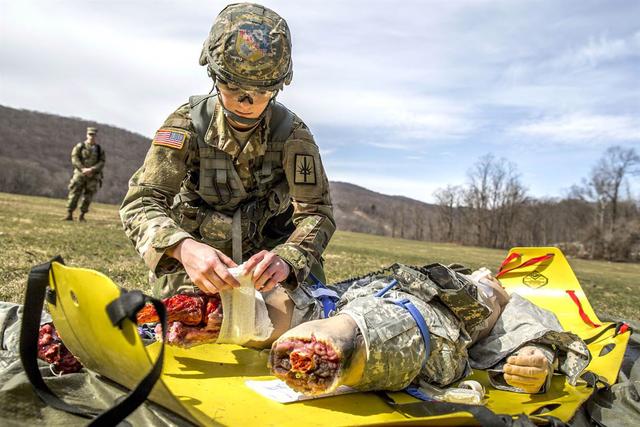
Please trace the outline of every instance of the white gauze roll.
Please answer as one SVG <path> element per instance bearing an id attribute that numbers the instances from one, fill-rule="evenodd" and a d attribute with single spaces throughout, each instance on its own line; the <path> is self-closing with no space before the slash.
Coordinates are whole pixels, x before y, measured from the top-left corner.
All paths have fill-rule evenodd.
<path id="1" fill-rule="evenodd" d="M 220 295 L 223 308 L 223 319 L 217 343 L 223 344 L 225 343 L 242 345 L 250 341 L 258 341 L 267 339 L 273 331 L 273 325 L 269 317 L 266 305 L 261 294 L 255 290 L 250 274 L 245 274 L 242 265 L 228 270 L 239 282 L 241 287 L 221 291 Z"/>

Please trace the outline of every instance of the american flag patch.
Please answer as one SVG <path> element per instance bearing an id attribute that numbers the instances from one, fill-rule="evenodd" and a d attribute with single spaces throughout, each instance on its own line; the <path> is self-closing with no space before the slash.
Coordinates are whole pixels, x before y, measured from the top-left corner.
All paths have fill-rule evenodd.
<path id="1" fill-rule="evenodd" d="M 153 140 L 153 145 L 157 145 L 164 146 L 175 149 L 180 149 L 182 148 L 187 135 L 186 131 L 175 130 L 171 129 L 161 129 L 157 131 Z"/>

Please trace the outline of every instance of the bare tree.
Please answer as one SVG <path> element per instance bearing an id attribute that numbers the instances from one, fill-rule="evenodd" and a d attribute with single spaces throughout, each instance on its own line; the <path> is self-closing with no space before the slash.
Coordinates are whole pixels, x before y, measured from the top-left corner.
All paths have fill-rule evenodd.
<path id="1" fill-rule="evenodd" d="M 483 246 L 487 246 L 488 211 L 489 205 L 490 191 L 489 186 L 490 176 L 494 161 L 493 155 L 488 154 L 480 158 L 467 173 L 469 183 L 465 192 L 464 201 L 466 206 L 470 208 L 469 215 L 475 230 L 475 236 L 476 244 Z"/>
<path id="2" fill-rule="evenodd" d="M 588 178 L 583 180 L 582 186 L 574 186 L 572 190 L 573 194 L 595 205 L 593 225 L 586 239 L 590 247 L 590 253 L 593 258 L 619 258 L 617 254 L 629 252 L 624 248 L 620 247 L 620 234 L 625 234 L 619 230 L 620 206 L 624 187 L 629 176 L 638 174 L 640 170 L 640 158 L 634 148 L 625 149 L 619 146 L 612 146 L 606 150 L 603 155 L 592 169 Z M 634 244 L 635 239 L 626 240 L 630 246 Z"/>
<path id="3" fill-rule="evenodd" d="M 461 203 L 463 195 L 463 189 L 459 186 L 454 186 L 448 185 L 447 187 L 436 190 L 433 197 L 437 200 L 439 219 L 443 226 L 443 232 L 442 239 L 447 242 L 451 242 L 455 241 L 455 224 L 456 214 Z"/>
<path id="4" fill-rule="evenodd" d="M 416 208 L 414 211 L 413 222 L 414 220 L 414 235 L 413 240 L 424 240 L 424 218 L 422 214 L 421 209 Z"/>
<path id="5" fill-rule="evenodd" d="M 521 184 L 519 175 L 514 164 L 503 159 L 496 159 L 491 153 L 482 157 L 468 172 L 469 183 L 465 192 L 464 203 L 469 208 L 468 215 L 475 231 L 476 244 L 492 247 L 501 247 L 510 244 L 512 239 L 511 234 L 526 197 L 526 188 Z"/>
<path id="6" fill-rule="evenodd" d="M 640 157 L 633 148 L 626 149 L 619 146 L 613 146 L 606 150 L 604 156 L 600 159 L 595 168 L 593 174 L 597 176 L 601 181 L 601 190 L 611 206 L 610 224 L 609 228 L 612 232 L 618 218 L 618 208 L 620 197 L 621 188 L 628 175 L 633 174 L 638 174 L 640 171 Z"/>

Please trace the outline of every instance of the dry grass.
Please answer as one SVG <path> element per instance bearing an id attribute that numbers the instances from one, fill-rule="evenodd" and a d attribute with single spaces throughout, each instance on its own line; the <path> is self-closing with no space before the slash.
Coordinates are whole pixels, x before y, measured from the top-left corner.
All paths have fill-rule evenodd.
<path id="1" fill-rule="evenodd" d="M 0 193 L 0 293 L 0 301 L 21 302 L 28 271 L 33 266 L 60 254 L 68 264 L 100 270 L 122 286 L 150 291 L 146 282 L 147 270 L 122 231 L 116 205 L 93 204 L 86 223 L 59 221 L 65 214 L 65 201 L 61 200 Z M 337 232 L 326 253 L 326 269 L 329 283 L 381 268 L 394 262 L 413 264 L 461 262 L 473 268 L 481 266 L 497 267 L 505 255 L 505 251 L 389 238 L 348 232 Z M 640 321 L 640 265 L 580 260 L 571 259 L 571 264 L 596 311 L 613 316 Z"/>

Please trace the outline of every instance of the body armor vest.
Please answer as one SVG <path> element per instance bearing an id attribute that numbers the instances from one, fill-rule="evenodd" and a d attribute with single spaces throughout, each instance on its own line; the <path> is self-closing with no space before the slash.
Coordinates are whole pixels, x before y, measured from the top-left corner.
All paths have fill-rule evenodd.
<path id="1" fill-rule="evenodd" d="M 278 103 L 272 102 L 265 155 L 257 158 L 254 169 L 255 188 L 246 190 L 235 168 L 232 156 L 214 146 L 208 145 L 204 139 L 216 140 L 216 129 L 210 126 L 217 100 L 216 94 L 190 97 L 190 115 L 197 139 L 199 162 L 198 170 L 190 172 L 174 202 L 173 211 L 177 221 L 185 231 L 199 235 L 202 240 L 226 253 L 231 253 L 232 218 L 237 212 L 241 227 L 242 251 L 247 252 L 261 248 L 274 247 L 288 237 L 294 228 L 291 220 L 293 211 L 290 200 L 288 183 L 283 168 L 283 148 L 294 127 L 294 114 Z"/>
<path id="2" fill-rule="evenodd" d="M 194 96 L 190 98 L 190 110 L 192 122 L 196 132 L 200 163 L 197 179 L 191 179 L 192 183 L 196 184 L 195 193 L 211 207 L 220 212 L 231 213 L 244 201 L 264 198 L 271 189 L 287 185 L 282 163 L 282 154 L 284 145 L 293 130 L 294 115 L 281 104 L 274 101 L 271 107 L 271 117 L 267 134 L 267 147 L 264 157 L 258 158 L 255 169 L 254 176 L 256 187 L 247 191 L 237 173 L 230 155 L 215 147 L 208 145 L 205 141 L 205 134 L 217 131 L 209 127 L 215 106 L 217 102 L 217 95 Z M 211 140 L 218 135 L 212 135 L 206 139 Z"/>
<path id="3" fill-rule="evenodd" d="M 102 154 L 102 150 L 100 144 L 95 144 L 95 151 L 92 150 L 86 147 L 85 146 L 84 142 L 79 142 L 76 146 L 79 151 L 79 155 L 81 162 L 84 167 L 91 167 L 97 164 L 100 160 Z"/>

